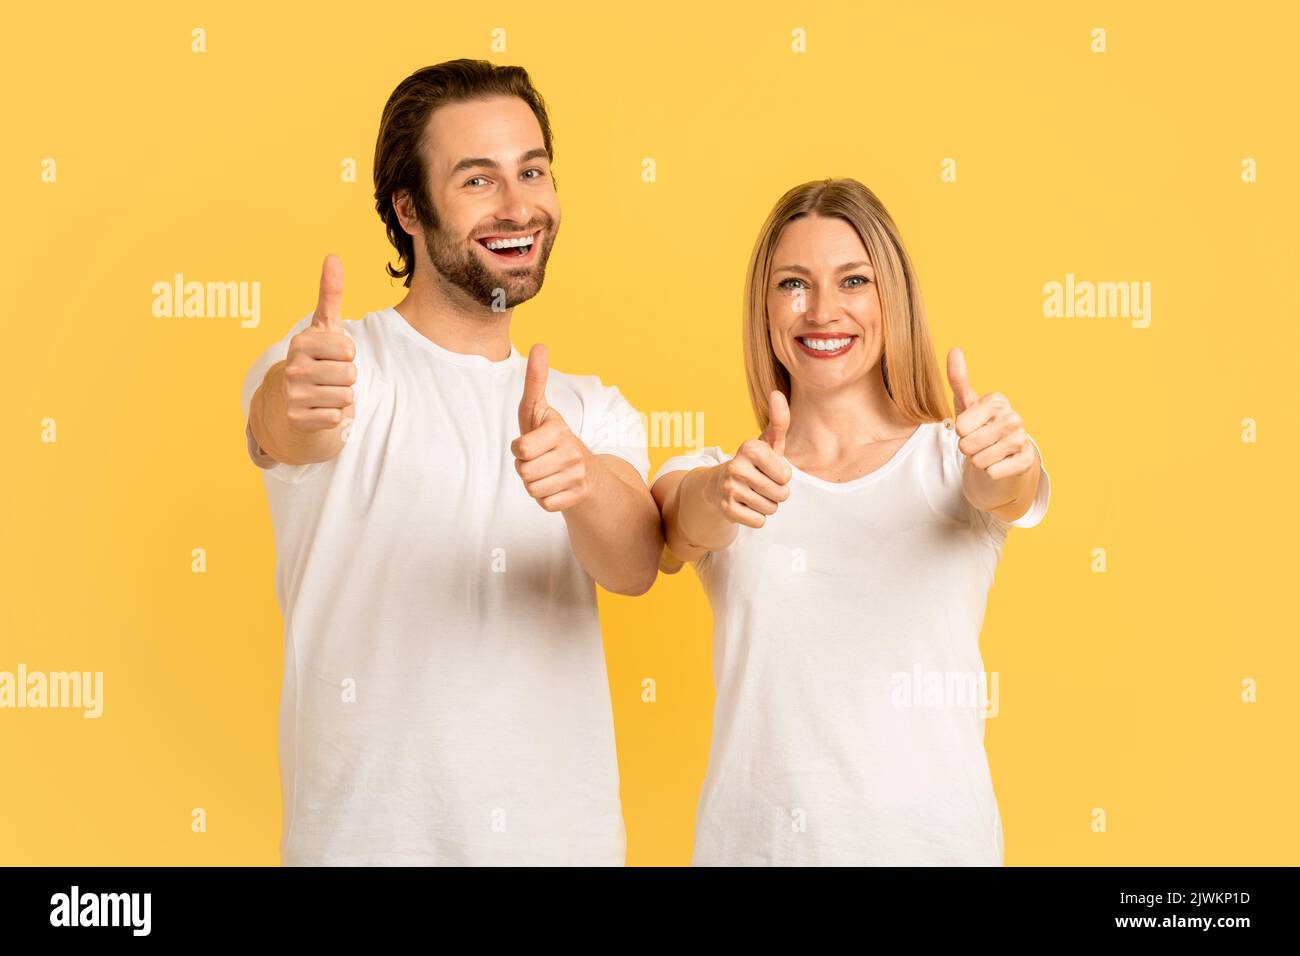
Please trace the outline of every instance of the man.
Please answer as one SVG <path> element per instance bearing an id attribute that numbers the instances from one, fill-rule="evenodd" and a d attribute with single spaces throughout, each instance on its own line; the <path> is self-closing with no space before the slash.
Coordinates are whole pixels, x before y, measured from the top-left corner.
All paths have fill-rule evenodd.
<path id="1" fill-rule="evenodd" d="M 285 865 L 623 865 L 625 846 L 611 710 L 593 581 L 618 594 L 640 595 L 653 584 L 662 540 L 657 511 L 645 483 L 648 462 L 642 421 L 617 390 L 594 377 L 548 372 L 545 347 L 535 346 L 526 362 L 508 338 L 513 307 L 537 295 L 560 222 L 548 116 L 524 69 L 461 59 L 420 70 L 400 84 L 384 109 L 375 158 L 376 205 L 400 260 L 387 270 L 410 290 L 399 304 L 345 325 L 341 319 L 342 265 L 334 255 L 324 261 L 317 307 L 253 365 L 243 385 L 249 454 L 264 470 L 277 549 L 276 591 L 287 624 L 279 741 L 284 808 L 282 855 Z"/>

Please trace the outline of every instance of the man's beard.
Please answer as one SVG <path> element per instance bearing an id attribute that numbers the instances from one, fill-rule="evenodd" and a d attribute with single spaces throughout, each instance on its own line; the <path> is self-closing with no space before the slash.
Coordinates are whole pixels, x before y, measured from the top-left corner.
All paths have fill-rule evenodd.
<path id="1" fill-rule="evenodd" d="M 537 251 L 535 262 L 529 266 L 512 268 L 504 258 L 500 270 L 491 270 L 478 254 L 459 243 L 440 226 L 425 233 L 426 250 L 433 267 L 442 279 L 459 289 L 474 302 L 495 310 L 509 309 L 535 296 L 542 288 L 546 265 L 555 236 L 552 220 L 548 216 L 543 222 L 530 224 L 529 231 L 544 230 L 537 240 L 543 244 Z"/>

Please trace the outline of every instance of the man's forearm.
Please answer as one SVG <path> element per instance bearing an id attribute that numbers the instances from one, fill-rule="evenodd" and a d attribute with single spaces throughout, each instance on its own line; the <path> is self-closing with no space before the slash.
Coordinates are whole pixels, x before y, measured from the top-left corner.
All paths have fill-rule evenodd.
<path id="1" fill-rule="evenodd" d="M 284 401 L 283 371 L 286 363 L 283 359 L 270 368 L 250 401 L 249 428 L 262 450 L 279 462 L 292 465 L 305 464 L 330 460 L 338 454 L 344 442 L 343 432 L 354 415 L 354 407 L 345 409 L 343 422 L 333 428 L 317 431 L 307 431 L 296 428 L 288 419 Z"/>
<path id="2" fill-rule="evenodd" d="M 585 571 L 606 590 L 627 595 L 638 595 L 647 591 L 654 582 L 663 541 L 658 510 L 643 482 L 618 474 L 605 457 L 592 454 L 588 467 L 592 490 L 586 500 L 562 512 L 566 521 L 574 554 Z M 636 474 L 629 464 L 625 471 Z"/>

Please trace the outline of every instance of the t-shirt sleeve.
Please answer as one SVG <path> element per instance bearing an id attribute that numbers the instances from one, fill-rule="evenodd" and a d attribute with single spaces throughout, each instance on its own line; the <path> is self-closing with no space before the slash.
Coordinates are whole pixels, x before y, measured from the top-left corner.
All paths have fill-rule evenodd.
<path id="1" fill-rule="evenodd" d="M 650 483 L 651 487 L 661 478 L 674 471 L 688 471 L 700 467 L 711 467 L 723 463 L 731 457 L 723 452 L 719 446 L 711 446 L 694 453 L 690 453 L 671 457 L 660 466 L 655 473 L 653 479 Z"/>
<path id="2" fill-rule="evenodd" d="M 281 339 L 267 348 L 254 362 L 244 377 L 241 396 L 247 452 L 252 462 L 272 477 L 292 483 L 300 481 L 319 470 L 326 462 L 321 462 L 293 465 L 279 462 L 261 449 L 251 430 L 249 419 L 252 398 L 270 368 L 286 357 L 290 341 L 297 334 L 307 328 L 313 318 L 311 313 L 293 325 Z"/>
<path id="3" fill-rule="evenodd" d="M 592 377 L 594 392 L 585 399 L 580 438 L 592 454 L 611 454 L 628 461 L 645 481 L 649 468 L 646 430 L 641 416 L 616 387 L 602 385 L 598 377 Z"/>

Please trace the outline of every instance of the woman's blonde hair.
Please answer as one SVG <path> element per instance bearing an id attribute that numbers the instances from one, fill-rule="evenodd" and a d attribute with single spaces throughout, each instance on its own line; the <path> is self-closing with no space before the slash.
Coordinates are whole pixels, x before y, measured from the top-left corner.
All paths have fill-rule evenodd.
<path id="1" fill-rule="evenodd" d="M 861 238 L 873 267 L 882 311 L 883 352 L 879 363 L 887 392 L 904 415 L 913 422 L 938 421 L 949 415 L 944 388 L 927 325 L 917 277 L 894 222 L 881 202 L 867 187 L 851 178 L 811 181 L 789 190 L 776 204 L 763 225 L 751 255 L 745 286 L 743 345 L 750 400 L 761 431 L 768 426 L 768 402 L 771 391 L 779 389 L 790 399 L 790 373 L 780 364 L 772 348 L 767 311 L 767 297 L 773 254 L 785 225 L 807 215 L 839 218 L 849 223 Z"/>

